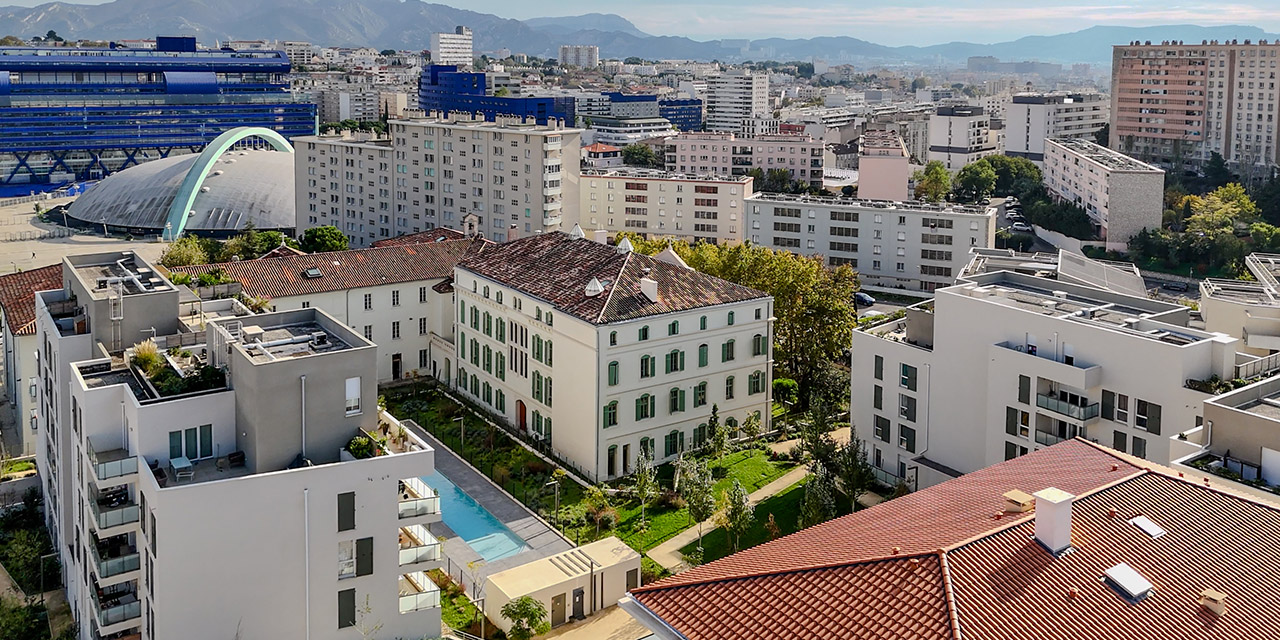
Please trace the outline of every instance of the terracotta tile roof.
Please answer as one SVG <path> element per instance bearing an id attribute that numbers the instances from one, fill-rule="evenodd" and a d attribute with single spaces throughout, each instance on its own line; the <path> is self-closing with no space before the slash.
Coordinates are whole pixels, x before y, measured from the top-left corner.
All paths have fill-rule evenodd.
<path id="1" fill-rule="evenodd" d="M 377 241 L 371 245 L 375 248 L 438 242 L 448 240 L 455 240 L 464 238 L 465 234 L 455 230 L 444 228 L 437 228 L 418 233 L 402 235 L 392 238 Z"/>
<path id="2" fill-rule="evenodd" d="M 806 530 L 632 591 L 633 598 L 687 638 L 783 637 L 800 638 L 1116 638 L 1280 638 L 1280 599 L 1273 588 L 1280 580 L 1274 549 L 1280 544 L 1280 509 L 1161 471 L 1138 468 L 1127 457 L 1080 440 L 1065 442 Z M 1073 551 L 1055 559 L 1034 540 L 1034 512 L 995 518 L 1003 508 L 1002 493 L 1015 488 L 1031 493 L 1052 485 L 1078 496 L 1073 505 Z M 1125 561 L 1155 585 L 1155 594 L 1132 605 L 1100 580 L 1105 569 Z M 1208 587 L 1228 594 L 1228 611 L 1221 619 L 1196 604 L 1201 591 Z M 1152 539 L 1127 520 L 1141 513 L 1167 530 L 1161 537 Z M 840 591 L 843 584 L 866 584 L 866 594 Z"/>
<path id="3" fill-rule="evenodd" d="M 598 153 L 615 152 L 620 151 L 621 148 L 602 143 L 595 143 L 582 148 L 584 151 Z"/>
<path id="4" fill-rule="evenodd" d="M 615 247 L 560 232 L 553 232 L 485 246 L 483 250 L 471 253 L 459 263 L 459 267 L 548 302 L 561 311 L 595 324 L 604 324 L 728 303 L 767 298 L 765 293 L 633 252 L 620 253 Z M 658 302 L 652 302 L 640 292 L 640 280 L 646 276 L 658 282 Z M 588 297 L 584 290 L 593 277 L 605 287 L 604 294 Z"/>
<path id="5" fill-rule="evenodd" d="M 34 302 L 35 292 L 62 288 L 62 264 L 55 264 L 35 269 L 0 276 L 0 307 L 3 311 L 5 321 L 14 335 L 35 335 L 35 306 Z"/>
<path id="6" fill-rule="evenodd" d="M 286 257 L 300 255 L 304 255 L 305 252 L 283 244 L 256 258 L 257 260 L 281 257 Z"/>
<path id="7" fill-rule="evenodd" d="M 440 242 L 287 256 L 258 260 L 180 267 L 172 270 L 197 275 L 219 268 L 244 286 L 246 294 L 256 297 L 280 298 L 396 283 L 449 278 L 454 267 L 465 254 L 486 242 L 478 239 L 459 239 Z M 322 277 L 308 278 L 302 274 L 310 268 L 318 268 Z"/>

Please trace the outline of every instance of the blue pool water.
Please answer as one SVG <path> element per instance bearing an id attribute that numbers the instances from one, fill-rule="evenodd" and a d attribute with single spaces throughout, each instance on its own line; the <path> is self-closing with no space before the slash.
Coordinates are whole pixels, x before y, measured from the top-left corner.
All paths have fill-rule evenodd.
<path id="1" fill-rule="evenodd" d="M 440 508 L 443 521 L 451 529 L 487 562 L 491 562 L 508 557 L 527 549 L 525 542 L 465 492 L 460 489 L 444 476 L 437 471 L 429 475 L 420 478 L 440 495 Z"/>

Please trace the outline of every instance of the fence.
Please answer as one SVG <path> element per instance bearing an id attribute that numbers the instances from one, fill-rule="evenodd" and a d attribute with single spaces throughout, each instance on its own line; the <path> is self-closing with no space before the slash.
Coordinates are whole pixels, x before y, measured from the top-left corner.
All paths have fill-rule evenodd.
<path id="1" fill-rule="evenodd" d="M 1269 373 L 1273 372 L 1280 368 L 1280 353 L 1265 356 L 1242 364 L 1236 364 L 1236 378 L 1246 380 Z"/>
<path id="2" fill-rule="evenodd" d="M 7 232 L 0 234 L 0 241 L 7 242 L 39 240 L 70 237 L 75 234 L 73 230 L 66 228 L 56 228 L 56 229 L 37 231 Z"/>

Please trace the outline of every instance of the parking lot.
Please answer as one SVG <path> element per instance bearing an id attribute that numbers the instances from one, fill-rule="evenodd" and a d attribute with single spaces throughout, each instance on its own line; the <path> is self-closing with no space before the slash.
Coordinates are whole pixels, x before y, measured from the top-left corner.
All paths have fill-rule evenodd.
<path id="1" fill-rule="evenodd" d="M 51 232 L 61 232 L 64 227 L 39 221 L 30 202 L 0 208 L 0 273 L 10 273 L 20 270 L 28 270 L 61 262 L 64 256 L 106 251 L 133 250 L 149 260 L 157 260 L 165 247 L 163 243 L 146 240 L 128 241 L 122 238 L 105 238 L 101 234 L 83 233 L 72 233 L 65 237 L 40 237 Z M 40 204 L 46 208 L 69 202 L 72 198 L 47 200 Z"/>

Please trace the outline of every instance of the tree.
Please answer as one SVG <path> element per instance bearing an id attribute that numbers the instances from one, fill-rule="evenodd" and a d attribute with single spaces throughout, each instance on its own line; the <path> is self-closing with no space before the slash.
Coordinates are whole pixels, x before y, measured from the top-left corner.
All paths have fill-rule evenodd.
<path id="1" fill-rule="evenodd" d="M 51 29 L 46 33 L 45 40 L 47 42 L 65 42 L 64 38 L 63 38 L 56 33 L 56 31 Z"/>
<path id="2" fill-rule="evenodd" d="M 653 463 L 652 453 L 643 449 L 637 461 L 636 470 L 633 476 L 633 489 L 641 507 L 641 527 L 646 525 L 645 513 L 646 504 L 651 500 L 656 489 L 656 473 Z"/>
<path id="3" fill-rule="evenodd" d="M 385 49 L 380 51 L 380 56 L 393 56 L 397 54 L 396 50 L 392 49 Z"/>
<path id="4" fill-rule="evenodd" d="M 871 465 L 868 460 L 866 448 L 863 443 L 857 435 L 856 430 L 851 430 L 851 439 L 838 449 L 835 454 L 836 471 L 845 492 L 850 501 L 850 512 L 856 510 L 857 500 L 868 491 L 875 482 L 875 478 Z"/>
<path id="5" fill-rule="evenodd" d="M 40 614 L 38 606 L 28 606 L 9 598 L 7 593 L 0 600 L 0 637 L 10 640 L 40 640 L 48 638 L 48 629 Z"/>
<path id="6" fill-rule="evenodd" d="M 914 79 L 911 83 L 911 90 L 913 91 L 927 87 L 930 81 L 927 77 L 919 77 Z"/>
<path id="7" fill-rule="evenodd" d="M 634 143 L 625 146 L 621 151 L 622 157 L 625 164 L 630 166 L 651 167 L 658 166 L 659 163 L 656 155 L 651 147 L 644 144 Z"/>
<path id="8" fill-rule="evenodd" d="M 929 161 L 923 169 L 915 172 L 911 178 L 916 182 L 915 196 L 930 202 L 940 202 L 945 199 L 951 188 L 951 177 L 941 161 Z"/>
<path id="9" fill-rule="evenodd" d="M 1280 225 L 1280 176 L 1273 174 L 1254 195 L 1261 217 L 1272 225 Z"/>
<path id="10" fill-rule="evenodd" d="M 547 620 L 547 609 L 542 602 L 530 596 L 526 595 L 510 601 L 501 608 L 500 615 L 505 619 L 512 623 L 510 629 L 506 634 L 510 640 L 527 640 L 550 630 L 550 626 Z"/>
<path id="11" fill-rule="evenodd" d="M 330 225 L 310 228 L 305 231 L 301 243 L 302 250 L 308 253 L 339 251 L 349 249 L 348 238 L 336 227 Z"/>
<path id="12" fill-rule="evenodd" d="M 713 515 L 715 511 L 715 498 L 713 490 L 714 481 L 710 469 L 705 462 L 691 458 L 684 458 L 681 462 L 679 495 L 685 500 L 690 517 L 697 523 L 698 531 L 698 549 L 702 550 L 702 523 Z"/>
<path id="13" fill-rule="evenodd" d="M 1025 158 L 1016 158 L 1003 155 L 993 155 L 983 159 L 995 172 L 997 180 L 992 194 L 998 196 L 1017 195 L 1021 197 L 1022 193 L 1042 184 L 1042 172 L 1034 163 Z"/>
<path id="14" fill-rule="evenodd" d="M 210 260 L 200 239 L 190 235 L 186 235 L 171 244 L 160 257 L 160 265 L 171 269 L 176 267 L 208 264 Z"/>
<path id="15" fill-rule="evenodd" d="M 958 173 L 955 179 L 955 189 L 957 194 L 963 201 L 976 202 L 992 194 L 996 186 L 997 178 L 995 171 L 985 158 L 964 166 Z"/>
<path id="16" fill-rule="evenodd" d="M 1110 123 L 1104 123 L 1101 128 L 1094 132 L 1094 142 L 1099 145 L 1105 147 L 1109 146 L 1110 130 Z"/>
<path id="17" fill-rule="evenodd" d="M 809 412 L 809 420 L 800 422 L 798 435 L 800 440 L 799 445 L 814 464 L 830 469 L 834 467 L 837 446 L 830 434 L 832 427 L 829 409 L 826 404 L 815 404 Z"/>
<path id="18" fill-rule="evenodd" d="M 762 423 L 761 416 L 758 411 L 753 411 L 744 419 L 741 425 L 741 429 L 743 436 L 749 440 L 753 440 L 761 435 Z"/>
<path id="19" fill-rule="evenodd" d="M 1210 159 L 1206 162 L 1203 169 L 1205 185 L 1209 189 L 1216 189 L 1227 185 L 1232 179 L 1232 174 L 1223 156 L 1214 150 L 1211 154 Z"/>
<path id="20" fill-rule="evenodd" d="M 831 474 L 826 467 L 814 462 L 812 473 L 804 484 L 804 493 L 801 504 L 798 526 L 803 529 L 833 519 L 836 511 L 834 482 Z"/>
<path id="21" fill-rule="evenodd" d="M 27 42 L 17 36 L 9 35 L 0 38 L 0 46 L 27 46 Z"/>
<path id="22" fill-rule="evenodd" d="M 721 493 L 718 523 L 729 535 L 731 541 L 732 551 L 736 553 L 740 547 L 741 535 L 748 530 L 754 521 L 754 506 L 751 502 L 748 493 L 736 477 L 730 486 Z"/>
<path id="23" fill-rule="evenodd" d="M 707 427 L 711 440 L 711 450 L 713 458 L 718 460 L 724 456 L 728 448 L 728 428 L 720 425 L 718 413 L 718 404 L 713 404 L 710 416 L 707 422 Z"/>
<path id="24" fill-rule="evenodd" d="M 498 87 L 494 92 L 494 97 L 506 97 L 510 95 L 509 89 L 505 87 Z"/>

